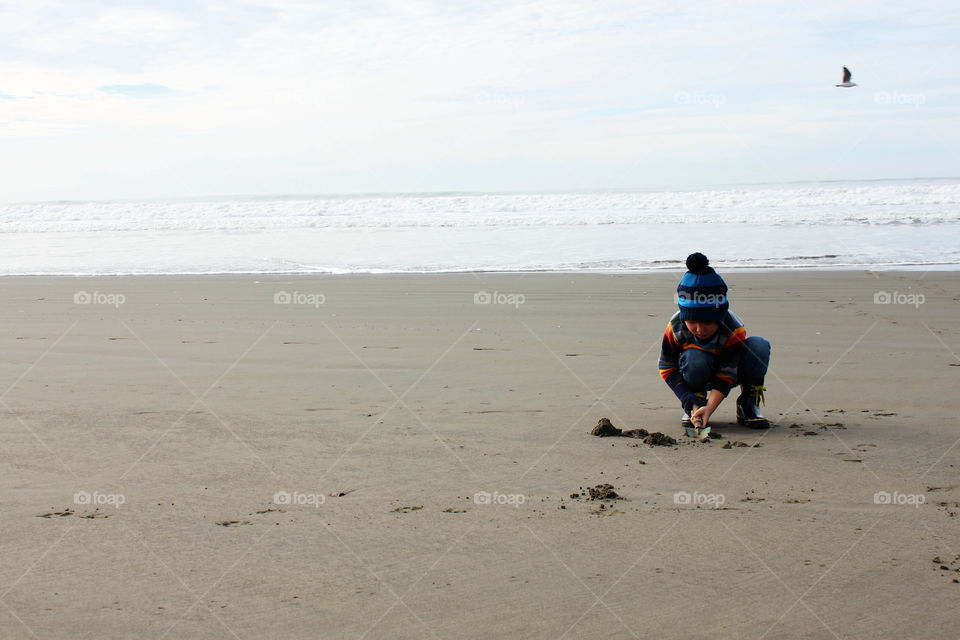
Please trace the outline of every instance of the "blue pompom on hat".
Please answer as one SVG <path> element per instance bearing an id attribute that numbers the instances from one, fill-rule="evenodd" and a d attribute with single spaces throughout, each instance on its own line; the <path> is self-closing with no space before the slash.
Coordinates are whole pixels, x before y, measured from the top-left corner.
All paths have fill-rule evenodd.
<path id="1" fill-rule="evenodd" d="M 710 266 L 707 257 L 697 251 L 686 258 L 687 273 L 683 276 L 677 289 L 677 298 L 681 320 L 721 322 L 730 307 L 727 298 L 728 288 L 721 276 Z"/>

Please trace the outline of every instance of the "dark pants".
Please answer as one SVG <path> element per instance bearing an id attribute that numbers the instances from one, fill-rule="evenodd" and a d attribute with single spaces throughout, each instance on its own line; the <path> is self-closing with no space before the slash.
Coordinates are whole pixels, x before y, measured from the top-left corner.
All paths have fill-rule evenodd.
<path id="1" fill-rule="evenodd" d="M 741 383 L 748 382 L 758 382 L 763 380 L 768 368 L 771 349 L 770 343 L 764 338 L 757 336 L 752 336 L 745 339 L 738 364 L 738 378 Z M 686 349 L 679 356 L 679 368 L 686 383 L 693 391 L 705 391 L 714 377 L 716 370 L 716 359 L 712 354 L 698 349 Z"/>

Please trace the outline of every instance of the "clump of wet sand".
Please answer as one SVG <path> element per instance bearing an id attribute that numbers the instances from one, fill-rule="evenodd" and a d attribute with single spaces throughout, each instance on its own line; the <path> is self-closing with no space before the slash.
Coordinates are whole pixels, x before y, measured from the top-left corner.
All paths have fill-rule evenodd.
<path id="1" fill-rule="evenodd" d="M 581 497 L 587 497 L 591 500 L 617 500 L 622 498 L 615 490 L 615 486 L 605 483 L 589 487 L 585 490 L 580 486 L 580 492 L 574 492 L 570 494 L 571 498 L 577 499 Z"/>
<path id="2" fill-rule="evenodd" d="M 677 443 L 676 439 L 660 432 L 655 432 L 644 438 L 643 443 L 653 446 L 672 446 Z"/>
<path id="3" fill-rule="evenodd" d="M 608 418 L 601 418 L 591 432 L 591 435 L 599 437 L 623 437 L 641 439 L 648 436 L 649 432 L 642 428 L 623 430 L 614 426 Z"/>
<path id="4" fill-rule="evenodd" d="M 601 418 L 591 432 L 591 435 L 601 437 L 614 437 L 621 436 L 622 430 L 614 426 L 608 418 Z"/>

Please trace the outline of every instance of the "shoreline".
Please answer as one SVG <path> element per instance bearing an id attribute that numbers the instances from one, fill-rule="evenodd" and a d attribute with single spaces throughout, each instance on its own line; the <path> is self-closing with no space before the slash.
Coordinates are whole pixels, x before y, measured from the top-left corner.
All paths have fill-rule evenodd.
<path id="1" fill-rule="evenodd" d="M 0 279 L 11 278 L 105 278 L 128 277 L 281 276 L 431 276 L 484 274 L 497 275 L 598 275 L 652 275 L 664 273 L 685 273 L 686 267 L 678 260 L 676 265 L 655 268 L 633 269 L 582 269 L 560 270 L 555 269 L 505 270 L 471 270 L 417 271 L 362 271 L 340 272 L 310 271 L 231 271 L 217 272 L 123 273 L 28 273 L 0 274 Z M 909 264 L 905 263 L 866 265 L 808 265 L 776 266 L 772 267 L 716 265 L 717 271 L 751 274 L 786 274 L 796 272 L 835 272 L 839 273 L 862 272 L 870 273 L 903 272 L 960 272 L 960 263 L 944 262 L 928 264 Z"/>

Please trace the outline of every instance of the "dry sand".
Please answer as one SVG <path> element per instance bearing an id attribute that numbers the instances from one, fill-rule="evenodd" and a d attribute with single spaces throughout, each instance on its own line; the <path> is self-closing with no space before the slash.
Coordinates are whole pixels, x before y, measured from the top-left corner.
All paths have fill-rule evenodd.
<path id="1" fill-rule="evenodd" d="M 679 405 L 655 372 L 658 349 L 679 275 L 489 275 L 278 277 L 3 278 L 0 458 L 0 638 L 956 638 L 960 567 L 960 446 L 955 396 L 960 378 L 960 273 L 797 272 L 769 274 L 726 272 L 734 307 L 752 334 L 764 335 L 775 345 L 765 408 L 777 427 L 763 434 L 735 426 L 732 397 L 713 418 L 724 439 L 700 445 L 681 438 Z M 601 416 L 623 429 L 640 427 L 678 437 L 675 447 L 650 447 L 636 439 L 589 436 Z M 587 488 L 610 483 L 621 500 L 591 500 Z M 898 292 L 894 304 L 874 304 L 879 291 Z M 491 304 L 474 304 L 481 291 L 496 293 Z M 274 304 L 279 292 L 291 293 L 292 304 Z M 90 294 L 92 304 L 75 304 L 79 292 Z"/>

